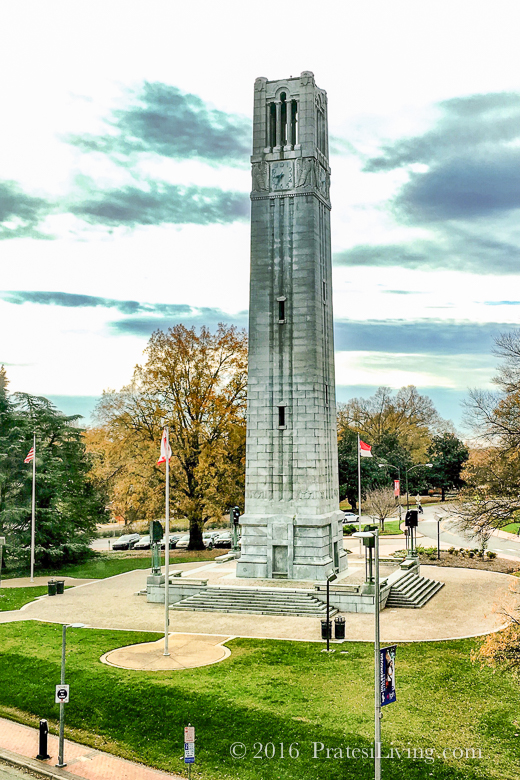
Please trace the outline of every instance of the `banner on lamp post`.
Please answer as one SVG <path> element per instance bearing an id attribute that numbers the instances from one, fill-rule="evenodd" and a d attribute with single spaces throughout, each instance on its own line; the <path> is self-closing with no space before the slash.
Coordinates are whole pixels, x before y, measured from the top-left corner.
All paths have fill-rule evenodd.
<path id="1" fill-rule="evenodd" d="M 394 497 L 399 497 L 400 495 L 400 481 L 398 480 L 394 480 Z"/>
<path id="2" fill-rule="evenodd" d="M 380 649 L 380 696 L 381 706 L 387 705 L 396 701 L 395 679 L 395 660 L 397 645 L 392 646 Z"/>

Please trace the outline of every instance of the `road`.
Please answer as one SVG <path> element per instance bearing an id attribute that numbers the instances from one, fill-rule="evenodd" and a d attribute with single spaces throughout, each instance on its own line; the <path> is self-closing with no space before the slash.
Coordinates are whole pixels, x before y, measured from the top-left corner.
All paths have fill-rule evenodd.
<path id="1" fill-rule="evenodd" d="M 27 770 L 20 769 L 0 761 L 0 780 L 31 780 L 31 778 L 44 778 L 44 776 L 35 774 Z"/>
<path id="2" fill-rule="evenodd" d="M 437 523 L 433 516 L 441 515 L 441 526 L 440 541 L 457 548 L 474 548 L 479 547 L 479 542 L 468 534 L 464 534 L 456 529 L 456 521 L 449 518 L 442 519 L 443 511 L 439 505 L 425 507 L 424 519 L 420 519 L 418 529 L 419 533 L 431 540 L 435 547 L 437 543 Z M 487 549 L 495 552 L 499 555 L 520 560 L 520 543 L 509 538 L 502 538 L 493 534 L 489 541 Z"/>

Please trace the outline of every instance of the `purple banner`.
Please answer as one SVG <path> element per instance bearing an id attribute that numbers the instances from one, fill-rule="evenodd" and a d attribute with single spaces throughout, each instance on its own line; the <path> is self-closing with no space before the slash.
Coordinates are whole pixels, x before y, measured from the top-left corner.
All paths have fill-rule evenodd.
<path id="1" fill-rule="evenodd" d="M 380 649 L 380 662 L 381 706 L 387 705 L 396 701 L 395 679 L 395 659 L 397 647 L 398 646 L 394 645 L 390 647 Z"/>

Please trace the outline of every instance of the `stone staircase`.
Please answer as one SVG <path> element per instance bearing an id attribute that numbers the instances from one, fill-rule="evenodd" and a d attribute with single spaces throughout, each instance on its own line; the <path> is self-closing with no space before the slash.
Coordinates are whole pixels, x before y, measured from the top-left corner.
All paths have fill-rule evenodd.
<path id="1" fill-rule="evenodd" d="M 203 591 L 171 605 L 170 609 L 179 610 L 184 610 L 269 615 L 309 617 L 326 619 L 326 603 L 304 590 L 300 591 L 281 589 L 268 589 L 227 587 L 207 587 Z M 329 613 L 331 617 L 339 611 L 331 606 Z"/>
<path id="2" fill-rule="evenodd" d="M 444 585 L 444 583 L 426 578 L 411 572 L 396 582 L 392 587 L 386 603 L 386 608 L 422 608 Z"/>

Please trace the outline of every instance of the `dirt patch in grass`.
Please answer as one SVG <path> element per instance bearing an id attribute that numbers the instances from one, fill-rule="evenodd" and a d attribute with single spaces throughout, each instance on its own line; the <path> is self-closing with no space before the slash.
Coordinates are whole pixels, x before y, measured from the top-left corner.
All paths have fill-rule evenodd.
<path id="1" fill-rule="evenodd" d="M 476 555 L 472 558 L 465 556 L 457 555 L 441 550 L 441 554 L 440 561 L 437 557 L 437 551 L 432 555 L 419 554 L 419 561 L 421 564 L 455 568 L 478 569 L 507 574 L 519 573 L 520 565 L 518 562 L 510 561 L 499 557 L 492 559 L 484 558 L 480 558 Z"/>

